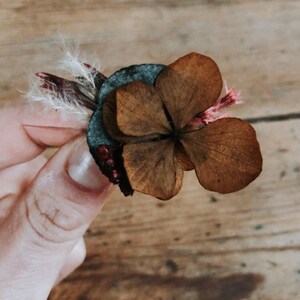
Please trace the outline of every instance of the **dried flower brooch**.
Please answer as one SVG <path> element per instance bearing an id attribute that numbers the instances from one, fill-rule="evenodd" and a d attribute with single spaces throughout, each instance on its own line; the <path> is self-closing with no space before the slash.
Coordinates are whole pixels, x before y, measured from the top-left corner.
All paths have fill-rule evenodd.
<path id="1" fill-rule="evenodd" d="M 100 169 L 113 184 L 117 184 L 125 195 L 132 195 L 135 190 L 165 200 L 170 199 L 178 193 L 182 185 L 183 173 L 194 169 L 200 184 L 206 189 L 221 193 L 235 192 L 245 187 L 259 175 L 262 169 L 262 157 L 254 129 L 247 122 L 221 114 L 220 110 L 240 101 L 235 89 L 225 90 L 225 96 L 221 96 L 223 82 L 217 65 L 211 58 L 197 53 L 191 53 L 168 65 L 150 64 L 134 65 L 122 69 L 107 78 L 90 65 L 80 62 L 68 52 L 66 64 L 78 81 L 71 81 L 46 73 L 37 73 L 41 83 L 39 94 L 29 93 L 30 100 L 43 101 L 53 107 L 72 110 L 86 116 L 87 140 L 91 153 Z"/>

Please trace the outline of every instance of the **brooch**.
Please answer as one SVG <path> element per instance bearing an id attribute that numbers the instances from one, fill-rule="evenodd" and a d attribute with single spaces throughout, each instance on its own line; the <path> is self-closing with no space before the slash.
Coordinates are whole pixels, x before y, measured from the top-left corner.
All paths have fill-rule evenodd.
<path id="1" fill-rule="evenodd" d="M 184 172 L 194 170 L 199 182 L 205 189 L 221 193 L 229 193 L 237 191 L 245 187 L 259 175 L 262 169 L 262 158 L 255 131 L 249 123 L 222 113 L 222 109 L 241 102 L 238 93 L 233 89 L 223 91 L 223 81 L 217 64 L 209 57 L 196 53 L 187 54 L 169 65 L 155 64 L 133 65 L 120 69 L 107 78 L 91 65 L 79 61 L 68 52 L 66 63 L 77 81 L 69 80 L 42 72 L 35 74 L 39 79 L 39 93 L 29 93 L 30 100 L 40 101 L 53 108 L 74 111 L 85 120 L 87 141 L 91 153 L 103 174 L 114 184 L 118 185 L 125 196 L 131 195 L 136 191 L 164 200 L 170 199 L 180 191 Z"/>

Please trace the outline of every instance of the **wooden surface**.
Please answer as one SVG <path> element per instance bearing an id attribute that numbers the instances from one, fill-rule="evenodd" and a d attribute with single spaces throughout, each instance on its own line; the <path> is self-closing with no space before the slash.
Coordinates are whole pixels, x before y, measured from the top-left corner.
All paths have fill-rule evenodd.
<path id="1" fill-rule="evenodd" d="M 132 198 L 125 198 L 116 190 L 103 211 L 92 224 L 86 236 L 88 251 L 87 260 L 76 272 L 55 288 L 50 297 L 51 300 L 73 299 L 130 300 L 135 299 L 190 300 L 289 300 L 300 299 L 300 102 L 299 98 L 300 82 L 300 1 L 245 1 L 148 0 L 126 0 L 8 1 L 0 0 L 0 103 L 17 102 L 21 97 L 17 89 L 26 90 L 28 83 L 28 74 L 38 71 L 58 72 L 54 66 L 60 54 L 56 42 L 61 34 L 70 42 L 79 41 L 82 50 L 100 58 L 103 72 L 107 75 L 123 66 L 143 62 L 168 63 L 191 51 L 207 54 L 216 60 L 227 83 L 241 90 L 246 103 L 232 110 L 233 115 L 245 118 L 257 118 L 255 124 L 264 159 L 264 168 L 260 177 L 247 188 L 237 193 L 224 196 L 206 191 L 199 186 L 193 172 L 186 174 L 183 189 L 176 198 L 168 202 L 162 202 L 136 193 Z"/>

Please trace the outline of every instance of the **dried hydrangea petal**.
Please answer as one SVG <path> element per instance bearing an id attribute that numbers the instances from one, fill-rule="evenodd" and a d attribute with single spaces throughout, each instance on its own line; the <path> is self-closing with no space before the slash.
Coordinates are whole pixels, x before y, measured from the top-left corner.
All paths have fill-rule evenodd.
<path id="1" fill-rule="evenodd" d="M 183 175 L 183 171 L 179 162 L 174 157 L 174 143 L 170 140 L 163 140 L 157 141 L 139 143 L 127 144 L 124 147 L 123 154 L 124 164 L 130 184 L 134 190 L 141 192 L 145 194 L 151 195 L 163 200 L 168 200 L 177 194 L 181 187 Z"/>
<path id="2" fill-rule="evenodd" d="M 194 165 L 187 154 L 184 148 L 180 142 L 177 142 L 175 148 L 175 157 L 177 158 L 181 165 L 184 171 L 190 171 L 195 169 L 195 167 Z"/>
<path id="3" fill-rule="evenodd" d="M 116 93 L 114 90 L 107 98 L 103 105 L 103 125 L 105 129 L 105 130 L 109 135 L 112 138 L 116 141 L 123 143 L 126 143 L 128 140 L 128 136 L 121 132 L 117 124 L 117 118 L 116 120 L 117 115 L 116 100 Z"/>
<path id="4" fill-rule="evenodd" d="M 163 70 L 158 77 L 155 84 L 162 94 L 164 103 L 171 117 L 176 128 L 182 128 L 197 114 L 204 111 L 213 105 L 220 95 L 222 88 L 222 80 L 220 72 L 215 62 L 210 57 L 195 53 L 191 53 L 174 62 Z"/>
<path id="5" fill-rule="evenodd" d="M 216 121 L 199 130 L 194 131 L 186 134 L 182 137 L 181 141 L 192 162 L 194 163 L 197 176 L 200 183 L 203 187 L 209 190 L 222 193 L 228 193 L 237 191 L 245 187 L 259 175 L 262 169 L 262 158 L 260 150 L 253 127 L 246 122 L 236 118 L 225 118 Z"/>
<path id="6" fill-rule="evenodd" d="M 171 128 L 164 111 L 163 104 L 159 95 L 156 91 L 154 87 L 144 83 L 141 81 L 135 81 L 119 88 L 116 92 L 117 116 L 117 123 L 119 128 L 124 134 L 132 136 L 143 136 L 159 134 L 170 134 Z"/>

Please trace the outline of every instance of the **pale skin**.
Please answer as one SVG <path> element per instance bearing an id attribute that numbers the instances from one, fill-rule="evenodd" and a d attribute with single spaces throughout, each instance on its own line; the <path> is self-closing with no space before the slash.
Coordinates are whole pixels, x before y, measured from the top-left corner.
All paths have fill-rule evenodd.
<path id="1" fill-rule="evenodd" d="M 39 107 L 29 107 L 25 105 L 19 105 L 0 109 L 0 214 L 0 299 L 27 299 L 38 300 L 47 299 L 53 286 L 59 282 L 77 268 L 84 260 L 86 252 L 83 236 L 88 227 L 103 205 L 111 188 L 107 180 L 103 177 L 88 151 L 83 131 L 74 122 L 74 116 L 62 116 L 59 112 L 46 110 Z M 48 146 L 55 146 L 60 148 L 48 162 L 42 154 Z"/>

